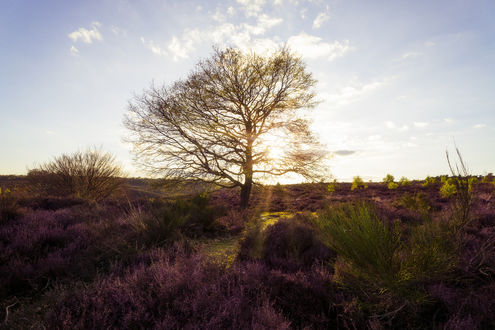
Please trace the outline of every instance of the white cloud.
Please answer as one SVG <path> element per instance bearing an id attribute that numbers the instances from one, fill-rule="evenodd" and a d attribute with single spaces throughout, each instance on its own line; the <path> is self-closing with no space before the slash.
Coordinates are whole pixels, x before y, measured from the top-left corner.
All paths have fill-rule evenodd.
<path id="1" fill-rule="evenodd" d="M 427 41 L 426 43 L 425 41 L 425 46 L 428 47 L 432 47 L 436 45 L 435 42 L 431 41 Z"/>
<path id="2" fill-rule="evenodd" d="M 454 121 L 453 120 L 452 118 L 445 118 L 444 121 L 445 123 L 450 124 Z"/>
<path id="3" fill-rule="evenodd" d="M 255 16 L 257 16 L 259 12 L 261 12 L 262 9 L 266 2 L 266 0 L 237 0 L 237 4 L 238 2 L 242 7 L 245 13 L 246 17 Z"/>
<path id="4" fill-rule="evenodd" d="M 290 47 L 301 54 L 305 57 L 311 59 L 325 57 L 329 60 L 334 60 L 335 58 L 343 56 L 346 52 L 350 50 L 349 41 L 345 40 L 342 42 L 336 41 L 332 43 L 323 42 L 322 38 L 306 34 L 303 32 L 298 35 L 290 37 L 287 42 Z"/>
<path id="5" fill-rule="evenodd" d="M 101 34 L 98 30 L 98 28 L 101 24 L 98 22 L 94 22 L 91 24 L 91 28 L 90 30 L 83 28 L 82 27 L 75 31 L 69 34 L 67 36 L 75 42 L 76 42 L 80 39 L 85 43 L 91 44 L 94 40 L 98 40 L 102 42 L 103 38 Z"/>
<path id="6" fill-rule="evenodd" d="M 326 12 L 323 12 L 319 13 L 313 22 L 313 28 L 315 29 L 319 29 L 322 25 L 324 22 L 328 21 L 330 17 L 328 13 Z"/>
<path id="7" fill-rule="evenodd" d="M 226 20 L 226 16 L 223 14 L 219 8 L 217 8 L 214 14 L 210 17 L 214 18 L 212 19 L 218 22 L 224 22 Z"/>
<path id="8" fill-rule="evenodd" d="M 407 52 L 403 54 L 402 54 L 400 58 L 396 59 L 396 61 L 401 61 L 410 60 L 418 57 L 423 55 L 422 53 L 418 52 Z"/>
<path id="9" fill-rule="evenodd" d="M 400 132 L 406 131 L 410 128 L 406 125 L 399 126 L 397 125 L 392 121 L 388 121 L 384 124 L 386 124 L 387 128 L 392 129 L 394 129 Z"/>
<path id="10" fill-rule="evenodd" d="M 428 126 L 430 124 L 427 122 L 415 122 L 413 123 L 415 127 L 420 128 L 424 128 Z"/>
<path id="11" fill-rule="evenodd" d="M 257 25 L 263 29 L 263 33 L 267 30 L 281 23 L 282 23 L 283 19 L 281 18 L 279 18 L 271 17 L 265 14 L 259 15 Z"/>
<path id="12" fill-rule="evenodd" d="M 350 81 L 343 87 L 339 89 L 334 93 L 330 94 L 324 92 L 319 94 L 321 98 L 325 101 L 329 103 L 333 106 L 339 107 L 346 106 L 357 101 L 370 94 L 386 85 L 391 78 L 384 78 L 386 79 L 373 81 L 369 83 L 363 83 L 357 80 L 358 79 L 353 79 Z"/>
<path id="13" fill-rule="evenodd" d="M 151 40 L 146 41 L 144 37 L 141 37 L 140 39 L 143 44 L 150 50 L 155 54 L 161 56 L 166 56 L 168 53 L 164 50 L 158 45 L 157 45 Z"/>
<path id="14" fill-rule="evenodd" d="M 227 13 L 229 16 L 233 16 L 235 13 L 235 8 L 231 6 L 227 9 Z"/>
<path id="15" fill-rule="evenodd" d="M 304 8 L 300 10 L 300 15 L 302 19 L 305 19 L 306 18 L 307 8 Z"/>
<path id="16" fill-rule="evenodd" d="M 472 127 L 476 129 L 485 128 L 486 126 L 486 124 L 477 124 Z"/>
<path id="17" fill-rule="evenodd" d="M 273 3 L 275 5 L 282 5 L 283 4 L 283 0 L 274 0 Z"/>
<path id="18" fill-rule="evenodd" d="M 195 44 L 201 40 L 201 32 L 197 29 L 186 30 L 184 33 L 180 41 L 176 36 L 173 36 L 172 40 L 169 44 L 167 49 L 169 50 L 173 57 L 173 60 L 176 61 L 180 59 L 184 59 L 189 57 L 189 53 L 195 49 Z"/>
<path id="19" fill-rule="evenodd" d="M 76 56 L 79 54 L 79 51 L 73 44 L 70 49 L 70 51 L 71 55 Z"/>

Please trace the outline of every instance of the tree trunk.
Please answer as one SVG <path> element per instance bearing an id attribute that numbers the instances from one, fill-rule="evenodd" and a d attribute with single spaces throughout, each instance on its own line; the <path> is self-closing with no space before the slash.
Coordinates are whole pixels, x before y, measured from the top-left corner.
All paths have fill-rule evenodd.
<path id="1" fill-rule="evenodd" d="M 241 187 L 240 198 L 240 208 L 243 210 L 247 208 L 249 203 L 250 196 L 252 185 L 252 176 L 250 177 L 246 177 L 246 179 L 244 183 Z"/>

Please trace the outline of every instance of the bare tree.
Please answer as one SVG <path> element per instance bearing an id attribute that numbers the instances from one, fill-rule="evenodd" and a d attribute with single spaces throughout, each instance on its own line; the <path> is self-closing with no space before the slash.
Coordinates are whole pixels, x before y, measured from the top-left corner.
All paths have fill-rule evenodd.
<path id="1" fill-rule="evenodd" d="M 300 110 L 313 107 L 316 103 L 312 89 L 316 82 L 307 71 L 302 60 L 285 47 L 268 56 L 261 56 L 254 53 L 244 53 L 235 49 L 215 50 L 212 57 L 199 63 L 187 79 L 178 81 L 170 86 L 157 87 L 153 85 L 141 95 L 131 100 L 124 123 L 131 133 L 127 140 L 132 142 L 137 161 L 150 171 L 171 178 L 196 179 L 217 184 L 224 187 L 240 187 L 241 208 L 247 207 L 253 183 L 261 177 L 283 175 L 291 172 L 300 174 L 307 179 L 317 179 L 322 169 L 323 150 L 309 128 L 309 123 Z M 278 150 L 276 157 L 265 142 L 277 138 L 284 150 Z"/>
<path id="2" fill-rule="evenodd" d="M 93 201 L 99 201 L 107 197 L 119 187 L 123 182 L 122 178 L 124 174 L 120 166 L 115 164 L 114 156 L 109 153 L 104 153 L 97 149 L 93 148 L 82 152 L 76 152 L 72 154 L 63 154 L 44 164 L 35 169 L 30 170 L 28 174 L 28 179 L 32 188 L 41 193 L 48 194 L 66 196 L 73 196 Z"/>

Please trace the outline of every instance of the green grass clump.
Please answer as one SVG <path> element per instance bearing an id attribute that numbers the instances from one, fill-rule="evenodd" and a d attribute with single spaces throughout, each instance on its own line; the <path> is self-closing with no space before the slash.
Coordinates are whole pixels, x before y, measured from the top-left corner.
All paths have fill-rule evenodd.
<path id="1" fill-rule="evenodd" d="M 353 179 L 352 185 L 351 187 L 351 191 L 360 188 L 360 189 L 364 189 L 368 188 L 368 186 L 363 180 L 360 176 L 355 176 Z"/>

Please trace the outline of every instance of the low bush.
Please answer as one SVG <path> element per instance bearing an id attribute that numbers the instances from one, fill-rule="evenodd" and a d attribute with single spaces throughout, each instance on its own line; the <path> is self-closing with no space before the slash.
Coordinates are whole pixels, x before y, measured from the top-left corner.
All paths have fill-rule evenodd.
<path id="1" fill-rule="evenodd" d="M 80 198 L 91 201 L 98 202 L 108 197 L 120 187 L 122 183 L 123 170 L 119 166 L 115 164 L 114 156 L 109 153 L 104 153 L 99 150 L 94 149 L 89 149 L 84 152 L 76 152 L 72 154 L 63 154 L 53 159 L 54 160 L 29 171 L 27 177 L 30 184 L 31 191 L 41 195 L 70 196 Z"/>
<path id="2" fill-rule="evenodd" d="M 405 306 L 413 306 L 427 301 L 427 295 L 418 283 L 432 280 L 448 273 L 454 266 L 456 261 L 450 233 L 447 226 L 423 225 L 416 227 L 408 237 L 404 237 L 397 223 L 388 223 L 379 218 L 373 206 L 367 204 L 359 203 L 355 205 L 346 204 L 329 208 L 321 212 L 315 221 L 320 230 L 322 238 L 327 245 L 337 252 L 338 257 L 335 266 L 335 279 L 364 300 L 373 301 L 378 307 L 385 302 L 384 309 L 391 309 L 395 303 Z M 389 301 L 395 301 L 391 306 Z M 391 300 L 387 301 L 387 295 Z"/>
<path id="3" fill-rule="evenodd" d="M 407 186 L 411 184 L 411 183 L 407 178 L 403 176 L 399 181 L 399 184 L 402 186 Z"/>
<path id="4" fill-rule="evenodd" d="M 360 189 L 364 189 L 368 188 L 368 186 L 363 180 L 360 176 L 355 176 L 353 179 L 353 181 L 351 187 L 351 191 L 359 188 Z"/>
<path id="5" fill-rule="evenodd" d="M 428 176 L 427 176 L 422 184 L 423 187 L 428 187 L 433 185 L 437 183 L 437 182 L 436 178 Z"/>
<path id="6" fill-rule="evenodd" d="M 393 183 L 395 179 L 393 175 L 389 174 L 387 174 L 383 179 L 382 181 L 383 183 L 389 185 L 387 184 Z"/>
<path id="7" fill-rule="evenodd" d="M 17 200 L 10 189 L 2 189 L 0 186 L 0 224 L 13 220 L 19 217 L 21 213 L 21 210 L 18 204 Z"/>
<path id="8" fill-rule="evenodd" d="M 387 186 L 389 190 L 393 190 L 398 188 L 399 186 L 398 184 L 394 182 L 389 182 Z"/>
<path id="9" fill-rule="evenodd" d="M 327 262 L 336 255 L 318 239 L 314 226 L 310 219 L 311 215 L 298 214 L 291 218 L 282 219 L 273 225 L 268 227 L 266 231 L 263 247 L 263 255 L 262 259 L 265 264 L 272 268 L 281 269 L 285 271 L 296 271 L 302 269 L 309 269 L 315 264 L 322 262 Z"/>

